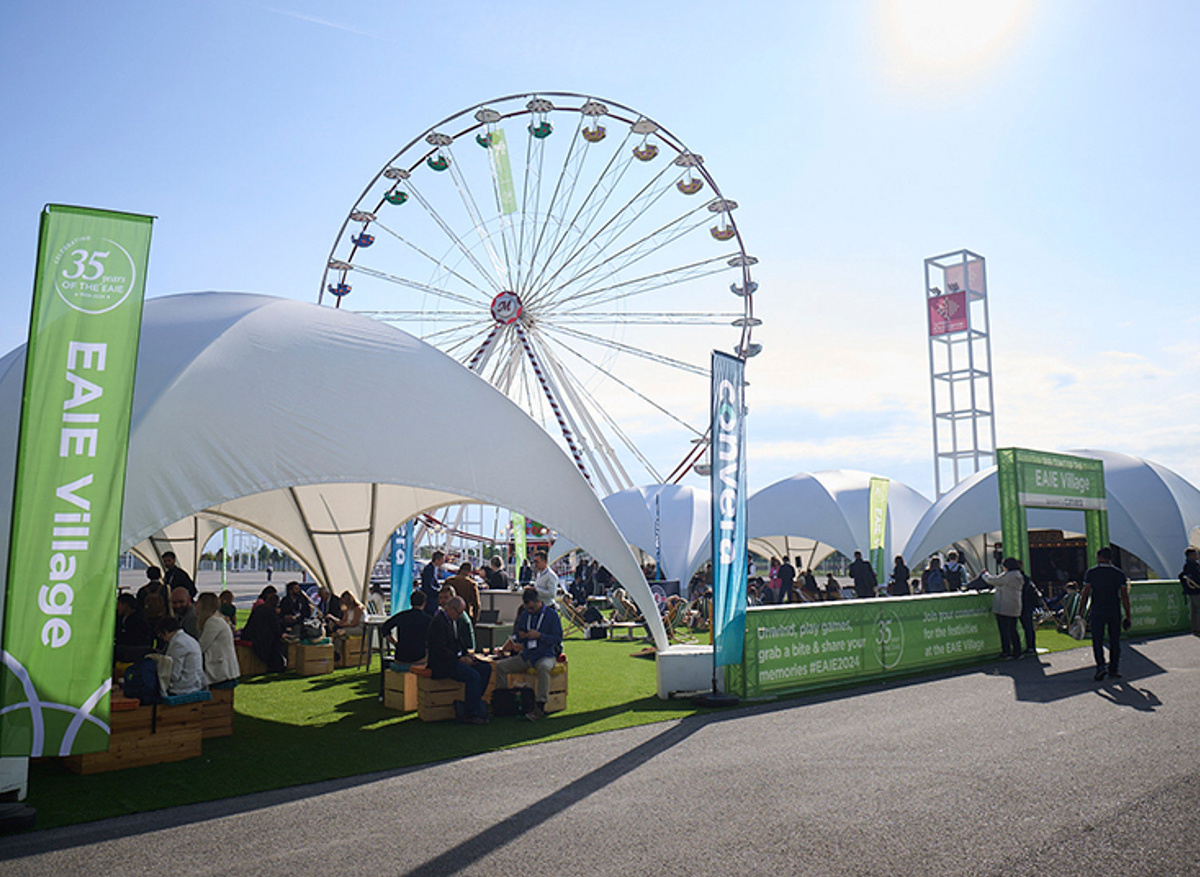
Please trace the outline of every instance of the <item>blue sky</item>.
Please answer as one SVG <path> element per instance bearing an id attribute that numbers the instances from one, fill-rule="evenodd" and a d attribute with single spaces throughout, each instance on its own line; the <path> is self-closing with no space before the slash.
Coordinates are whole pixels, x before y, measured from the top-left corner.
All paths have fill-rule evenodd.
<path id="1" fill-rule="evenodd" d="M 496 96 L 538 90 L 576 91 L 621 101 L 661 121 L 705 159 L 725 194 L 739 202 L 738 223 L 757 258 L 763 353 L 750 366 L 751 487 L 760 487 L 795 472 L 846 466 L 888 474 L 929 495 L 933 488 L 922 276 L 923 258 L 965 246 L 988 258 L 998 435 L 1001 446 L 1109 448 L 1155 459 L 1200 485 L 1195 449 L 1200 408 L 1200 304 L 1192 259 L 1200 229 L 1196 163 L 1199 6 L 1187 2 L 799 3 L 455 3 L 181 2 L 7 4 L 0 16 L 0 73 L 5 196 L 0 204 L 0 256 L 7 267 L 0 351 L 24 342 L 40 208 L 50 201 L 156 214 L 148 295 L 202 289 L 248 290 L 315 301 L 325 259 L 345 213 L 372 174 L 405 142 L 447 114 Z"/>

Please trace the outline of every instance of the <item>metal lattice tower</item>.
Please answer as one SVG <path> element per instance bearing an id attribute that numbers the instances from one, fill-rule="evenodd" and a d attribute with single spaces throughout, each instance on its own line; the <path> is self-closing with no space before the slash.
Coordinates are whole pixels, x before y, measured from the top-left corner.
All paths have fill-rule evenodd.
<path id="1" fill-rule="evenodd" d="M 996 463 L 996 443 L 985 257 L 965 249 L 925 259 L 924 267 L 930 370 L 931 401 L 936 495 L 941 496 L 964 478 Z"/>

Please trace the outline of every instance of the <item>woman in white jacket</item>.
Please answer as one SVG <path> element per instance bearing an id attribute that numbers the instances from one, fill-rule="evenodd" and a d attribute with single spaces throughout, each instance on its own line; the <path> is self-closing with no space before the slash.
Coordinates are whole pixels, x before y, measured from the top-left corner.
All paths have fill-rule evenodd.
<path id="1" fill-rule="evenodd" d="M 1022 593 L 1024 582 L 1020 559 L 1010 557 L 1003 560 L 1004 574 L 992 574 L 985 571 L 982 576 L 986 583 L 995 588 L 992 608 L 998 623 L 1002 648 L 1001 659 L 1015 659 L 1021 657 L 1021 647 L 1017 630 L 1017 625 L 1022 606 Z"/>
<path id="2" fill-rule="evenodd" d="M 200 633 L 199 643 L 203 658 L 204 671 L 209 686 L 235 678 L 241 675 L 231 628 L 219 611 L 220 604 L 217 595 L 210 592 L 199 594 L 197 602 L 197 616 Z"/>

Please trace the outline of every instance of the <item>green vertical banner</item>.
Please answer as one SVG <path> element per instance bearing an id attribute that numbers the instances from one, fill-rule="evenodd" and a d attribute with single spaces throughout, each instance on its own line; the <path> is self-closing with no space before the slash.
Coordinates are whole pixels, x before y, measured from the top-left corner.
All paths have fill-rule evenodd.
<path id="1" fill-rule="evenodd" d="M 498 129 L 491 132 L 489 154 L 492 160 L 493 169 L 499 206 L 502 214 L 510 215 L 516 212 L 517 208 L 514 183 L 506 137 L 503 129 Z"/>
<path id="2" fill-rule="evenodd" d="M 883 583 L 887 581 L 887 559 L 885 554 L 886 546 L 888 499 L 890 482 L 887 478 L 872 477 L 870 481 L 869 496 L 869 545 L 871 564 L 874 569 L 877 581 Z"/>
<path id="3" fill-rule="evenodd" d="M 527 558 L 526 523 L 526 516 L 513 512 L 512 517 L 512 530 L 513 534 L 515 562 L 514 567 L 514 576 L 519 577 L 520 571 Z"/>
<path id="4" fill-rule="evenodd" d="M 0 670 L 0 756 L 70 755 L 107 749 L 117 566 L 130 421 L 152 221 L 151 217 L 50 204 L 42 214 L 19 435 Z"/>

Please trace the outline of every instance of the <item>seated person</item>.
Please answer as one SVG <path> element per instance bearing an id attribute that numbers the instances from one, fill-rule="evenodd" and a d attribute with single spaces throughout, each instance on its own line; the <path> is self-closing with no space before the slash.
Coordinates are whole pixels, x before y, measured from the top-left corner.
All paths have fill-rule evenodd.
<path id="1" fill-rule="evenodd" d="M 465 611 L 455 622 L 456 631 L 465 652 L 473 652 L 476 644 L 473 623 Z M 458 596 L 455 588 L 447 582 L 438 593 L 437 601 L 439 608 L 444 608 L 450 600 Z"/>
<path id="2" fill-rule="evenodd" d="M 200 593 L 197 602 L 197 615 L 200 632 L 199 643 L 206 682 L 208 686 L 238 678 L 240 671 L 232 629 L 220 611 L 219 597 L 210 592 Z"/>
<path id="3" fill-rule="evenodd" d="M 409 665 L 425 662 L 428 630 L 432 619 L 424 610 L 426 596 L 424 592 L 415 589 L 410 596 L 410 608 L 393 615 L 379 628 L 379 636 L 387 638 L 394 643 L 393 662 Z M 380 698 L 382 701 L 388 662 L 384 660 L 381 664 L 380 685 Z"/>
<path id="4" fill-rule="evenodd" d="M 231 628 L 237 630 L 237 611 L 234 601 L 234 594 L 229 590 L 223 590 L 219 596 L 219 611 L 223 617 L 227 620 Z"/>
<path id="5" fill-rule="evenodd" d="M 563 636 L 561 622 L 554 607 L 543 603 L 538 590 L 533 587 L 526 587 L 522 594 L 523 607 L 518 617 L 513 634 L 501 650 L 511 655 L 495 663 L 494 669 L 497 674 L 497 688 L 508 688 L 508 673 L 523 673 L 532 668 L 536 669 L 538 676 L 535 695 L 536 707 L 525 717 L 530 721 L 537 721 L 545 716 L 545 707 L 549 694 L 550 676 L 561 650 Z"/>
<path id="6" fill-rule="evenodd" d="M 815 576 L 810 568 L 805 568 L 802 576 L 801 591 L 802 595 L 806 601 L 811 602 L 819 601 L 821 599 L 819 586 Z M 801 558 L 797 557 L 797 567 L 799 568 Z"/>
<path id="7" fill-rule="evenodd" d="M 171 673 L 167 689 L 168 695 L 179 695 L 188 694 L 206 689 L 201 651 L 198 642 L 183 629 L 178 619 L 168 616 L 159 625 L 159 637 L 167 643 L 166 656 L 172 659 Z"/>
<path id="8" fill-rule="evenodd" d="M 313 613 L 313 607 L 308 597 L 302 590 L 299 582 L 294 580 L 287 583 L 285 595 L 280 601 L 279 608 L 281 619 L 285 630 L 298 634 L 303 626 L 304 621 L 310 618 Z"/>
<path id="9" fill-rule="evenodd" d="M 340 657 L 344 649 L 344 643 L 350 636 L 361 635 L 364 631 L 365 607 L 352 592 L 347 590 L 342 593 L 340 600 L 341 616 L 332 622 L 331 635 L 333 639 L 335 657 Z"/>
<path id="10" fill-rule="evenodd" d="M 271 672 L 281 672 L 287 667 L 282 636 L 283 632 L 282 622 L 277 611 L 279 600 L 277 593 L 269 593 L 262 601 L 254 606 L 242 632 L 242 638 L 251 642 L 253 651 L 258 658 L 263 661 Z"/>
<path id="11" fill-rule="evenodd" d="M 317 599 L 315 605 L 316 616 L 321 619 L 325 625 L 327 630 L 331 630 L 333 625 L 342 615 L 340 601 L 334 597 L 329 589 L 323 585 L 319 585 L 317 592 Z"/>
<path id="12" fill-rule="evenodd" d="M 174 589 L 171 593 L 171 607 L 172 613 L 180 622 L 181 627 L 194 639 L 198 639 L 199 635 L 198 621 L 190 592 L 185 588 L 181 586 Z"/>
<path id="13" fill-rule="evenodd" d="M 114 641 L 114 659 L 119 662 L 131 663 L 143 657 L 153 649 L 153 631 L 138 608 L 136 598 L 130 594 L 124 593 L 118 596 L 116 609 L 117 617 Z"/>
<path id="14" fill-rule="evenodd" d="M 452 679 L 465 685 L 465 711 L 464 722 L 471 724 L 487 724 L 487 707 L 482 701 L 482 695 L 490 678 L 491 666 L 485 662 L 478 661 L 463 648 L 457 632 L 456 622 L 465 613 L 465 603 L 461 597 L 453 596 L 434 615 L 428 631 L 427 661 L 433 679 Z"/>

